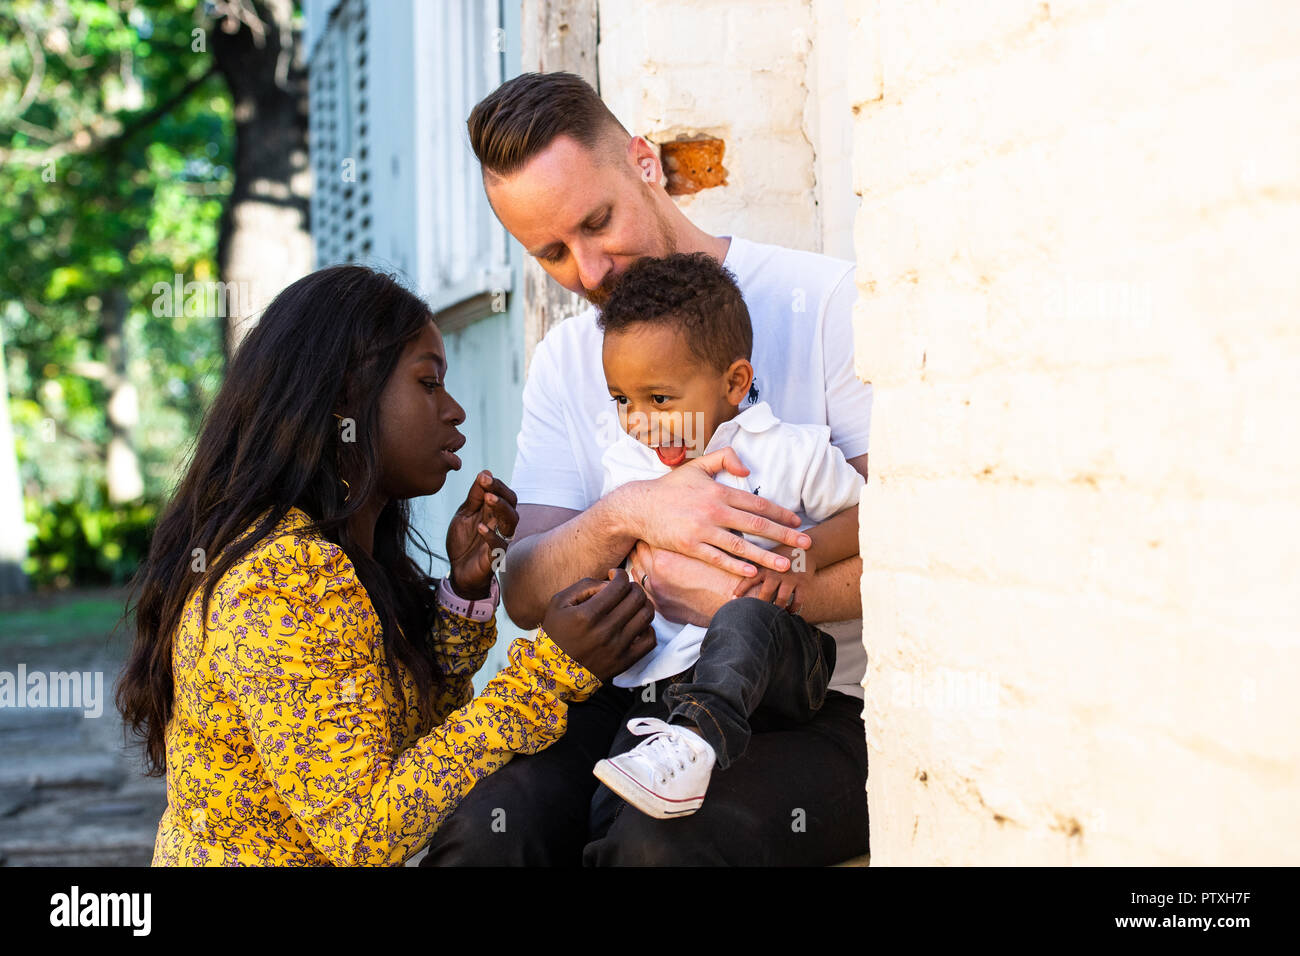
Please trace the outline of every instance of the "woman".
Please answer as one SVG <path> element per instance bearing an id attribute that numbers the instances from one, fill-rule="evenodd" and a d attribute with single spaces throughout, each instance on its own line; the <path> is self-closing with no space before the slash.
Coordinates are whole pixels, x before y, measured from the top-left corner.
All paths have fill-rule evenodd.
<path id="1" fill-rule="evenodd" d="M 473 785 L 519 753 L 537 753 L 565 733 L 568 701 L 582 700 L 653 647 L 652 608 L 641 589 L 613 571 L 608 582 L 585 579 L 554 596 L 535 641 L 514 641 L 507 665 L 472 701 L 471 679 L 494 642 L 498 586 L 492 571 L 516 527 L 515 494 L 499 479 L 482 471 L 447 529 L 449 577 L 435 582 L 407 554 L 410 497 L 436 493 L 460 463 L 464 411 L 445 390 L 446 350 L 426 305 L 389 278 L 359 267 L 336 267 L 311 274 L 282 291 L 235 354 L 175 495 L 159 523 L 138 580 L 137 635 L 117 690 L 118 708 L 144 744 L 150 774 L 166 773 L 168 804 L 158 828 L 154 865 L 312 864 L 401 864 L 420 849 Z"/>

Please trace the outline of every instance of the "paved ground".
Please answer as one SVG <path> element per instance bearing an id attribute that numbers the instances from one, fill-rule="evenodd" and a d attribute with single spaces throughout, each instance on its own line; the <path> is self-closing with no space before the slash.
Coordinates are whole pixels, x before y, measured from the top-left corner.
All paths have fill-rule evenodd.
<path id="1" fill-rule="evenodd" d="M 51 643 L 27 633 L 15 641 L 10 634 L 0 639 L 0 669 L 15 674 L 21 662 L 29 674 L 38 671 L 99 671 L 103 673 L 102 716 L 87 719 L 81 710 L 0 707 L 0 866 L 44 865 L 140 866 L 149 864 L 158 822 L 166 803 L 163 779 L 144 777 L 137 759 L 124 746 L 122 722 L 112 702 L 112 688 L 121 667 L 122 651 L 106 645 L 102 638 L 88 640 L 64 637 Z"/>
<path id="2" fill-rule="evenodd" d="M 83 710 L 0 706 L 0 866 L 148 866 L 151 860 L 158 823 L 166 804 L 164 779 L 144 776 L 137 747 L 129 747 L 111 694 L 125 655 L 124 639 L 106 640 L 125 596 L 119 591 L 90 591 L 51 596 L 0 599 L 0 669 L 16 676 L 21 663 L 28 672 L 103 672 L 102 716 L 85 718 Z M 423 851 L 406 865 L 417 866 Z"/>

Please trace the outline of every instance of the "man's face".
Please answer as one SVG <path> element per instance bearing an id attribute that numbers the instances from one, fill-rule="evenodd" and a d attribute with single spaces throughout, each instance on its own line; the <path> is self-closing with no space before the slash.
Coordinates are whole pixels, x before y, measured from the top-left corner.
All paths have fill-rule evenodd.
<path id="1" fill-rule="evenodd" d="M 634 142 L 611 162 L 598 163 L 595 154 L 563 135 L 530 160 L 520 171 L 505 180 L 494 180 L 489 174 L 485 183 L 488 198 L 503 225 L 560 285 L 599 306 L 607 301 L 617 277 L 639 258 L 667 256 L 676 250 L 671 227 L 656 203 L 653 190 L 659 188 L 641 177 L 642 169 L 657 180 L 659 167 L 648 147 Z"/>

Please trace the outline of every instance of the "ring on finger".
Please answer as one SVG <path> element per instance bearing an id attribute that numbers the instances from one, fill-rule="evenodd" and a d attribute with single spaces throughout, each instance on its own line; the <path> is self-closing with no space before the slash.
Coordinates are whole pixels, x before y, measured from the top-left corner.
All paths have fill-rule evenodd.
<path id="1" fill-rule="evenodd" d="M 493 533 L 504 542 L 509 543 L 513 541 L 513 536 L 507 536 L 502 534 L 500 530 L 496 528 L 492 528 Z"/>

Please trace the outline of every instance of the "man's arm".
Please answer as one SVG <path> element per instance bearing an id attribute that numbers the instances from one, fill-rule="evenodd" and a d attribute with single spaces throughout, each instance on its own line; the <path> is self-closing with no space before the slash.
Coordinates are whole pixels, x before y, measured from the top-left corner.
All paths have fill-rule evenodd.
<path id="1" fill-rule="evenodd" d="M 522 504 L 518 506 L 519 522 L 501 574 L 503 602 L 508 615 L 515 624 L 526 631 L 540 624 L 551 596 L 583 577 L 599 577 L 605 569 L 619 566 L 636 541 L 625 530 L 620 511 L 623 500 L 619 488 L 613 491 L 584 512 L 551 506 Z"/>
<path id="2" fill-rule="evenodd" d="M 738 579 L 754 562 L 781 572 L 790 569 L 789 557 L 755 545 L 727 529 L 736 528 L 790 547 L 811 547 L 811 538 L 798 530 L 798 515 L 757 495 L 718 483 L 713 476 L 724 469 L 741 476 L 749 472 L 730 446 L 683 465 L 655 480 L 633 481 L 616 488 L 582 513 L 559 507 L 518 504 L 519 522 L 503 571 L 503 600 L 509 617 L 523 629 L 537 626 L 553 594 L 584 577 L 604 578 L 608 569 L 619 565 L 639 540 L 648 541 Z"/>
<path id="3" fill-rule="evenodd" d="M 800 615 L 810 623 L 816 624 L 830 621 L 851 620 L 862 616 L 861 589 L 862 559 L 858 554 L 826 567 L 818 569 L 811 579 L 799 587 L 797 601 Z"/>
<path id="4" fill-rule="evenodd" d="M 658 610 L 672 620 L 706 626 L 721 605 L 729 600 L 741 579 L 739 575 L 717 569 L 686 556 L 638 542 L 633 559 L 638 574 L 649 574 L 647 589 Z M 797 589 L 800 614 L 811 623 L 851 619 L 861 616 L 860 580 L 862 567 L 861 557 L 856 555 L 802 574 Z M 864 454 L 847 460 L 866 480 L 869 455 Z M 827 521 L 856 521 L 858 509 L 856 505 Z M 789 545 L 772 548 L 773 553 L 789 556 L 794 550 Z M 815 529 L 811 528 L 804 532 L 811 535 Z"/>
<path id="5" fill-rule="evenodd" d="M 858 505 L 866 479 L 866 454 L 859 456 L 856 464 L 846 460 L 838 446 L 821 441 L 805 459 L 807 467 L 802 477 L 799 493 L 801 511 L 817 524 L 807 531 L 813 542 L 805 555 L 805 564 L 814 571 L 859 554 Z"/>
<path id="6" fill-rule="evenodd" d="M 858 554 L 858 505 L 853 505 L 819 524 L 805 530 L 814 543 L 805 552 L 806 562 L 814 571 L 827 567 Z"/>
<path id="7" fill-rule="evenodd" d="M 810 574 L 800 575 L 803 579 L 796 585 L 795 610 L 811 623 L 857 618 L 861 616 L 860 580 L 862 564 L 859 554 L 859 507 L 855 504 L 807 531 L 814 543 L 807 553 L 807 563 Z M 868 469 L 866 453 L 847 462 L 866 482 Z M 776 552 L 790 554 L 792 549 L 777 547 Z"/>

